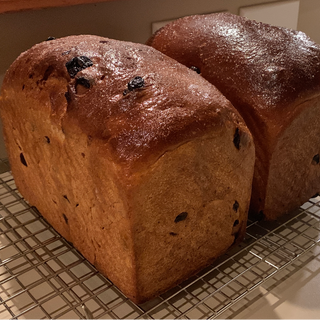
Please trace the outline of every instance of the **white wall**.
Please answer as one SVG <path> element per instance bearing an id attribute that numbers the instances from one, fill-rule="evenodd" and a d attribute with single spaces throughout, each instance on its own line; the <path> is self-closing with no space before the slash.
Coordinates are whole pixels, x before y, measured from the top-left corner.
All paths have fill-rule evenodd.
<path id="1" fill-rule="evenodd" d="M 49 36 L 60 37 L 75 34 L 94 34 L 122 40 L 144 43 L 151 34 L 151 24 L 155 21 L 174 19 L 186 15 L 201 13 L 207 13 L 225 10 L 235 14 L 239 14 L 239 7 L 268 2 L 273 2 L 277 0 L 119 0 L 102 3 L 76 6 L 10 13 L 0 15 L 0 84 L 6 70 L 17 56 L 23 51 L 28 49 L 34 44 L 44 40 Z M 301 0 L 298 29 L 304 31 L 320 44 L 320 18 L 320 0 Z M 0 136 L 0 159 L 6 156 L 1 135 Z"/>

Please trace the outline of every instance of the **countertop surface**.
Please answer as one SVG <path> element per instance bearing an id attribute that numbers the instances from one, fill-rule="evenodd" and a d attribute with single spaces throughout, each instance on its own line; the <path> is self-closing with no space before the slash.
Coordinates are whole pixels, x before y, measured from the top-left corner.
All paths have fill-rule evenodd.
<path id="1" fill-rule="evenodd" d="M 318 244 L 290 266 L 280 272 L 253 291 L 233 306 L 226 312 L 222 314 L 219 318 L 229 318 L 227 317 L 246 319 L 320 319 L 320 249 Z"/>

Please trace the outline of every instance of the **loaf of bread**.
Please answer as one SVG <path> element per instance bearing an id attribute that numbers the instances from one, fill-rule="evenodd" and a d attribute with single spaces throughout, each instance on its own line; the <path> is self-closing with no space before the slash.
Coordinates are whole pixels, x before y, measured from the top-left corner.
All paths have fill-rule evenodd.
<path id="1" fill-rule="evenodd" d="M 320 168 L 319 164 L 320 134 L 320 47 L 309 38 L 304 33 L 249 20 L 245 18 L 227 13 L 191 16 L 179 19 L 167 25 L 154 34 L 147 43 L 162 52 L 199 73 L 221 91 L 239 111 L 253 135 L 256 149 L 256 160 L 250 213 L 256 218 L 274 219 L 297 208 L 320 190 Z"/>
<path id="2" fill-rule="evenodd" d="M 189 277 L 210 263 L 244 236 L 254 167 L 254 144 L 250 133 L 241 117 L 228 100 L 212 85 L 193 71 L 149 46 L 113 40 L 96 36 L 82 35 L 41 42 L 19 56 L 6 73 L 2 88 L 1 109 L 5 140 L 13 175 L 20 192 L 31 205 L 36 206 L 47 221 L 134 302 L 141 303 L 161 293 Z"/>

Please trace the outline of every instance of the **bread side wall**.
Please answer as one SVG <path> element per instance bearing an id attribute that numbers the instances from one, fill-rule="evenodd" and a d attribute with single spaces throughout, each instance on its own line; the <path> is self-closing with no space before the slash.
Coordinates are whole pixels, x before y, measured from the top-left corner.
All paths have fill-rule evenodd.
<path id="1" fill-rule="evenodd" d="M 78 127 L 66 126 L 64 132 L 50 117 L 50 101 L 43 99 L 26 98 L 24 94 L 14 93 L 14 100 L 6 101 L 2 109 L 2 117 L 4 124 L 6 142 L 13 174 L 19 190 L 28 202 L 37 208 L 47 221 L 65 238 L 69 241 L 93 264 L 112 281 L 121 288 L 125 287 L 130 292 L 134 292 L 136 284 L 133 260 L 134 258 L 130 222 L 128 218 L 125 191 L 119 191 L 112 167 L 107 159 L 98 158 L 98 148 L 102 146 L 91 141 L 87 136 L 78 131 Z"/>
<path id="2" fill-rule="evenodd" d="M 320 167 L 319 163 L 320 145 L 320 120 L 318 115 L 320 114 L 320 97 L 318 96 L 301 104 L 299 108 L 301 111 L 286 129 L 279 138 L 271 160 L 267 185 L 267 189 L 264 213 L 267 219 L 275 219 L 285 212 L 289 212 L 297 208 L 311 197 L 320 191 Z"/>
<path id="3" fill-rule="evenodd" d="M 137 266 L 138 286 L 141 291 L 140 299 L 144 300 L 157 294 L 189 277 L 212 262 L 216 258 L 222 254 L 237 240 L 241 241 L 244 236 L 247 218 L 247 212 L 250 200 L 254 158 L 254 147 L 251 139 L 244 131 L 243 144 L 238 151 L 233 142 L 235 124 L 228 123 L 224 128 L 198 139 L 188 142 L 177 148 L 164 154 L 141 178 L 141 183 L 135 191 L 133 200 L 134 224 L 134 238 Z"/>

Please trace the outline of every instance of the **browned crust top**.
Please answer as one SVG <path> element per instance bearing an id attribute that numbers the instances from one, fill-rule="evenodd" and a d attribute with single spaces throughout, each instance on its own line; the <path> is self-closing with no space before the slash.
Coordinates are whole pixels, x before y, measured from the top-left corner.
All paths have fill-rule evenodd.
<path id="1" fill-rule="evenodd" d="M 15 99 L 15 94 L 21 94 L 28 98 L 39 99 L 38 103 L 29 108 L 41 108 L 51 104 L 51 116 L 53 120 L 58 117 L 64 131 L 73 123 L 92 139 L 100 139 L 117 161 L 131 163 L 158 157 L 164 152 L 178 145 L 214 130 L 218 133 L 221 128 L 225 127 L 227 122 L 237 123 L 243 130 L 247 130 L 244 126 L 241 118 L 229 102 L 217 89 L 196 73 L 154 49 L 144 45 L 125 42 L 95 36 L 81 35 L 46 41 L 36 45 L 20 55 L 7 72 L 2 89 L 3 102 Z M 136 76 L 140 77 L 140 87 L 127 86 Z M 75 58 L 79 60 L 75 63 L 70 61 Z M 68 73 L 66 65 L 71 68 Z"/>
<path id="2" fill-rule="evenodd" d="M 227 13 L 190 16 L 176 20 L 158 31 L 147 43 L 182 63 L 190 67 L 192 64 L 199 68 L 203 76 L 218 87 L 232 103 L 234 98 L 244 105 L 250 105 L 262 112 L 267 116 L 274 117 L 273 111 L 276 107 L 280 111 L 294 101 L 298 103 L 312 96 L 319 94 L 320 84 L 320 46 L 311 40 L 305 33 L 254 21 L 235 15 Z"/>

